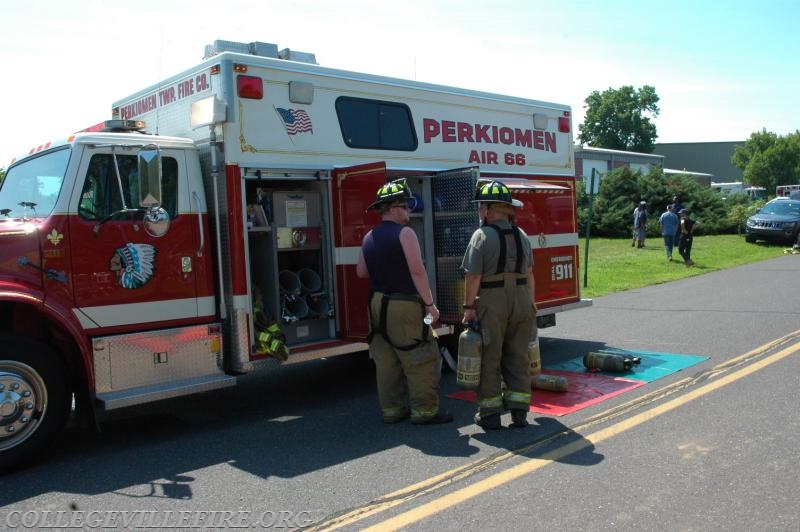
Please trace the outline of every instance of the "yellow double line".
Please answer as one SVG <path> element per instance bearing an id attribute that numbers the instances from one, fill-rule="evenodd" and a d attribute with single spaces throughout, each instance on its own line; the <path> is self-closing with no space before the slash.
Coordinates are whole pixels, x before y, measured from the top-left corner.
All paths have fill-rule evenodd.
<path id="1" fill-rule="evenodd" d="M 751 374 L 800 351 L 800 345 L 797 341 L 800 330 L 753 350 L 713 368 L 705 377 L 713 380 L 664 403 L 552 450 L 536 458 L 530 458 L 523 463 L 500 472 L 374 525 L 366 530 L 396 530 L 485 493 L 490 490 L 535 471 L 553 462 L 602 442 L 653 419 Z M 317 525 L 313 530 L 334 530 L 354 523 L 446 486 L 507 459 L 525 453 L 534 447 L 553 440 L 555 437 L 519 450 L 462 466 L 385 496 L 368 505 Z M 641 406 L 642 400 L 651 401 L 680 389 L 685 388 L 696 379 L 689 378 L 677 382 L 663 390 L 632 402 Z M 791 341 L 791 345 L 767 356 L 762 356 L 776 347 Z M 601 418 L 607 421 L 607 416 L 600 416 L 587 424 L 594 424 Z M 717 378 L 719 374 L 728 372 L 740 365 L 744 366 Z M 624 405 L 618 412 L 630 410 L 630 405 Z"/>

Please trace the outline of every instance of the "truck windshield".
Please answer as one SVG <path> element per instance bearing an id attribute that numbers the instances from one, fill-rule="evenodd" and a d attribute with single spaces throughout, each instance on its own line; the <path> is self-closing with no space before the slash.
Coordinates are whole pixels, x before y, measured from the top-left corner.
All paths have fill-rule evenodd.
<path id="1" fill-rule="evenodd" d="M 9 169 L 0 187 L 0 222 L 6 217 L 11 218 L 41 218 L 49 216 L 53 210 L 60 193 L 71 151 L 67 148 L 22 161 Z"/>

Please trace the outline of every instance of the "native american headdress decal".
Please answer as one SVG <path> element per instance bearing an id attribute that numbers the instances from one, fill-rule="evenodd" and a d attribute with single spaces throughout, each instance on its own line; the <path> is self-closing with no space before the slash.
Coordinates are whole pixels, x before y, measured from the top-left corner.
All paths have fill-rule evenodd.
<path id="1" fill-rule="evenodd" d="M 124 288 L 131 289 L 136 289 L 142 287 L 154 276 L 156 250 L 152 245 L 128 243 L 117 249 L 110 262 L 110 269 L 116 273 L 118 284 Z"/>

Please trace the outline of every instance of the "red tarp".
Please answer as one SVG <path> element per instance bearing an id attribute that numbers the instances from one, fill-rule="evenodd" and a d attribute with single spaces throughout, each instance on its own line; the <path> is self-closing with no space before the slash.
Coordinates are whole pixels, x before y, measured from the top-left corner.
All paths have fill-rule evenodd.
<path id="1" fill-rule="evenodd" d="M 542 374 L 566 377 L 569 382 L 567 392 L 554 392 L 545 390 L 533 389 L 530 411 L 543 414 L 558 416 L 566 415 L 646 384 L 642 381 L 591 373 L 580 373 L 552 370 L 544 370 Z M 462 400 L 476 402 L 476 395 L 474 391 L 461 391 L 448 395 L 448 397 Z"/>

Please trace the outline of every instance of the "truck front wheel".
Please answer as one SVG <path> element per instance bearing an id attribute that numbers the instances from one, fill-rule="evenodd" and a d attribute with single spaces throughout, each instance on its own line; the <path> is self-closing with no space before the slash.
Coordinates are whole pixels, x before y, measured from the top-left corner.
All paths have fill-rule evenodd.
<path id="1" fill-rule="evenodd" d="M 0 338 L 0 472 L 18 468 L 38 457 L 44 448 L 51 443 L 55 436 L 64 426 L 69 415 L 70 403 L 69 378 L 64 364 L 55 351 L 48 346 L 34 340 L 3 334 Z"/>

